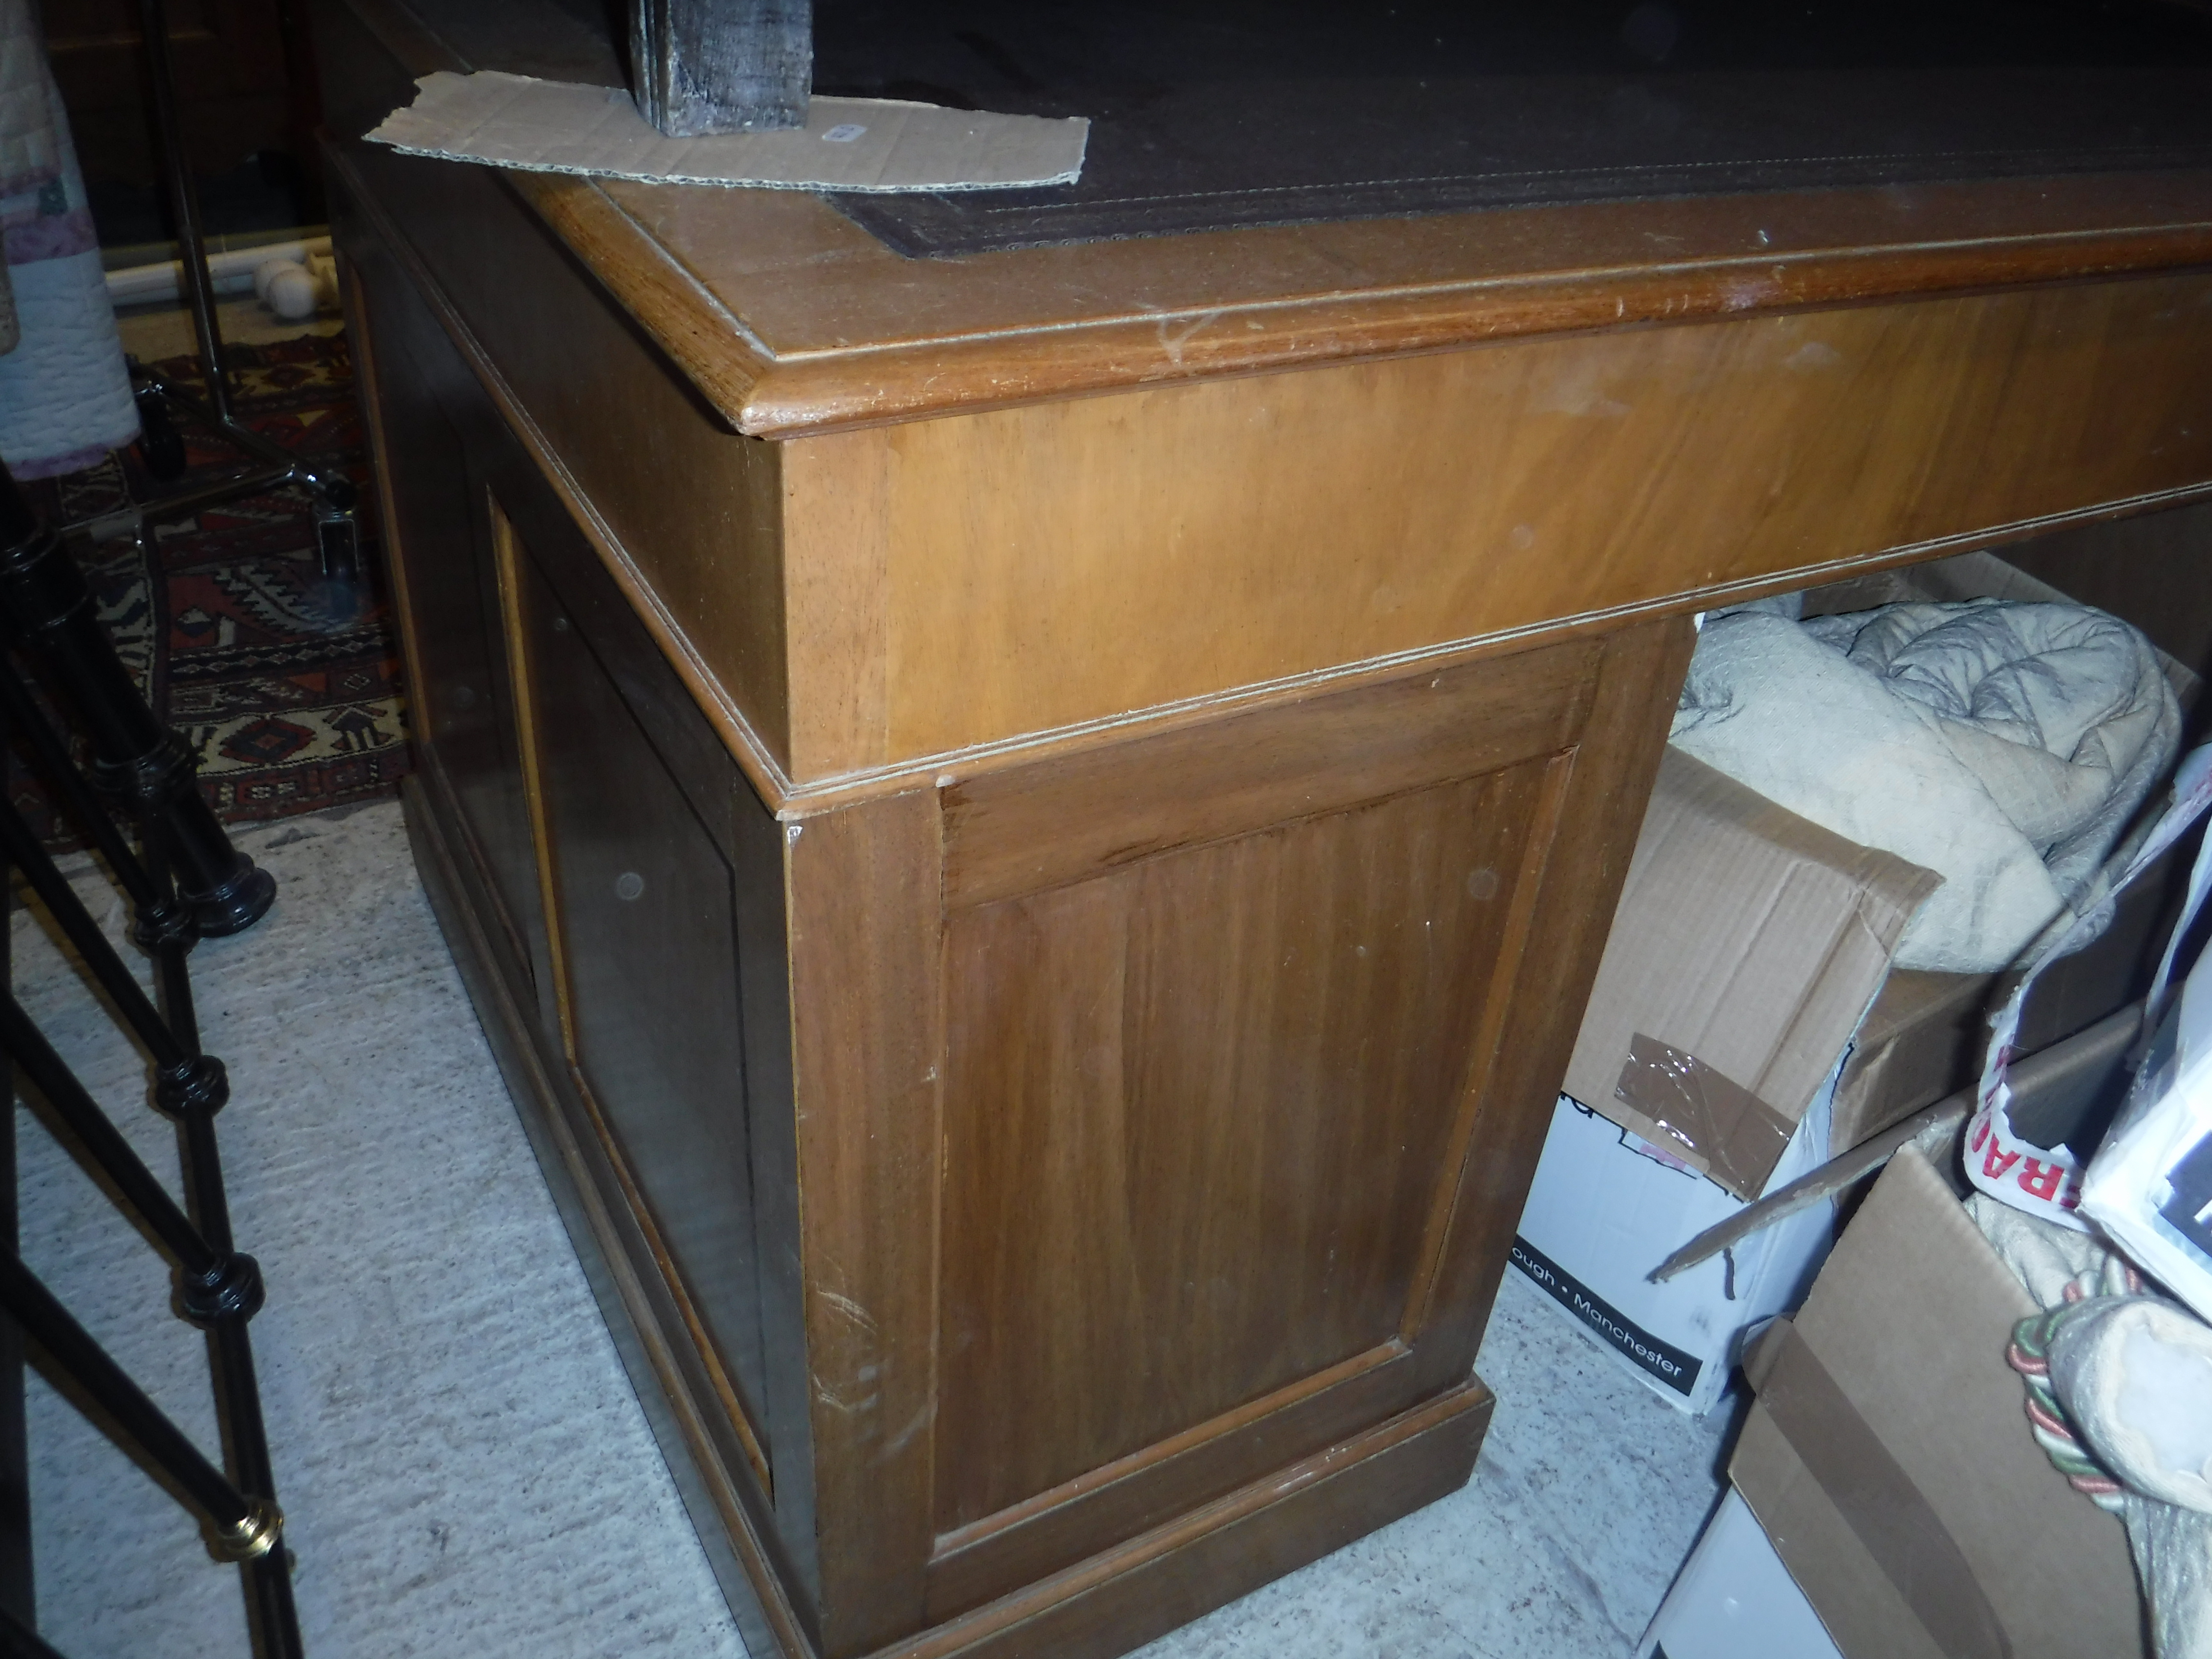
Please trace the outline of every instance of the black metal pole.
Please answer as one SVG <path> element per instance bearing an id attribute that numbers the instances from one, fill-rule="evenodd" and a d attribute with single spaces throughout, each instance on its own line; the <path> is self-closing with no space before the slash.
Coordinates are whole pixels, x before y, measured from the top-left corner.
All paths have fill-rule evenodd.
<path id="1" fill-rule="evenodd" d="M 180 267 L 208 390 L 207 415 L 220 435 L 283 472 L 274 482 L 300 483 L 319 502 L 318 548 L 322 573 L 319 599 L 337 623 L 351 623 L 364 608 L 354 486 L 343 476 L 315 469 L 234 418 L 213 288 L 207 265 L 197 194 L 178 117 L 166 0 L 141 0 L 140 14 L 153 98 L 156 146 L 161 153 L 178 235 Z M 155 377 L 143 376 L 168 404 L 190 410 L 191 401 Z M 251 476 L 216 488 L 237 494 L 254 493 L 261 485 Z M 156 501 L 147 511 L 167 520 L 178 516 L 174 503 Z M 285 26 L 296 34 L 296 22 L 287 18 Z"/>
<path id="2" fill-rule="evenodd" d="M 40 1638 L 27 1620 L 5 1607 L 0 1607 L 0 1653 L 4 1653 L 6 1659 L 64 1659 L 63 1656 Z"/>
<path id="3" fill-rule="evenodd" d="M 13 480 L 0 471 L 0 621 L 37 656 L 87 730 L 95 757 L 95 778 L 128 799 L 157 801 L 170 832 L 171 854 L 177 865 L 179 893 L 203 936 L 240 933 L 264 914 L 274 899 L 274 879 L 235 849 L 193 781 L 194 760 L 182 741 L 154 715 L 99 623 L 89 588 L 58 536 L 41 523 Z"/>
<path id="4" fill-rule="evenodd" d="M 227 1430 L 226 1441 L 232 1475 L 241 1492 L 280 1516 L 258 1397 L 258 1381 L 249 1334 L 243 1322 L 232 1322 L 212 1328 L 208 1337 L 218 1401 Z M 240 1562 L 250 1625 L 255 1635 L 256 1659 L 304 1659 L 287 1551 L 280 1547 Z"/>
<path id="5" fill-rule="evenodd" d="M 196 789 L 175 739 L 132 768 L 121 791 L 137 817 L 143 857 L 134 854 L 89 790 L 11 665 L 0 654 L 0 720 L 22 730 L 52 786 L 83 822 L 134 904 L 134 935 L 155 957 L 159 1006 L 147 995 L 12 805 L 0 797 L 0 858 L 17 864 L 156 1062 L 155 1104 L 176 1121 L 186 1205 L 175 1204 L 9 994 L 0 997 L 0 1054 L 20 1066 L 88 1158 L 179 1264 L 182 1310 L 205 1330 L 229 1477 L 218 1474 L 23 1267 L 11 1249 L 0 1267 L 0 1302 L 55 1364 L 106 1413 L 112 1432 L 187 1492 L 217 1555 L 238 1563 L 257 1659 L 304 1659 L 247 1323 L 263 1301 L 258 1264 L 234 1249 L 213 1119 L 228 1098 L 222 1063 L 199 1052 L 200 1039 L 186 957 L 202 927 L 178 896 L 178 848 L 192 848 L 191 815 L 179 812 L 179 787 L 229 851 Z M 28 534 L 0 538 L 0 621 L 20 634 L 24 615 L 90 617 L 88 592 L 0 468 L 0 518 L 27 521 Z M 77 590 L 62 607 L 10 605 L 11 553 L 41 535 L 46 544 L 27 563 L 61 559 Z M 35 1659 L 52 1654 L 31 1628 L 27 1600 L 21 1618 L 0 1618 L 0 1648 Z M 237 861 L 264 886 L 263 910 L 274 883 L 241 858 Z M 132 708 L 152 715 L 125 679 Z"/>
<path id="6" fill-rule="evenodd" d="M 141 0 L 141 15 L 155 122 L 178 239 L 184 286 L 207 385 L 209 402 L 219 420 L 227 425 L 231 420 L 229 392 L 213 292 L 207 268 L 196 190 L 182 143 L 177 109 L 165 0 Z"/>
<path id="7" fill-rule="evenodd" d="M 66 1379 L 99 1407 L 130 1451 L 151 1463 L 169 1479 L 208 1529 L 211 1544 L 228 1559 L 241 1560 L 267 1553 L 276 1542 L 283 1519 L 271 1503 L 244 1495 L 212 1464 L 93 1340 L 19 1259 L 0 1255 L 0 1304 L 15 1319 L 30 1341 L 44 1351 Z"/>
<path id="8" fill-rule="evenodd" d="M 0 1613 L 8 1621 L 0 1626 L 16 1654 L 37 1655 L 15 1638 L 20 1632 L 29 1631 L 35 1644 L 35 1588 L 30 1509 L 23 1337 L 13 1320 L 0 1318 Z M 0 1249 L 13 1256 L 20 1253 L 15 1092 L 12 1066 L 0 1054 Z M 0 983 L 12 983 L 12 917 L 16 903 L 5 863 L 0 863 Z M 4 757 L 12 716 L 0 712 L 0 757 Z"/>
<path id="9" fill-rule="evenodd" d="M 140 363 L 133 370 L 133 379 L 142 389 L 156 393 L 168 404 L 205 425 L 218 427 L 226 440 L 265 464 L 261 471 L 211 483 L 195 490 L 162 496 L 144 509 L 147 514 L 157 512 L 163 521 L 173 520 L 206 506 L 295 483 L 307 489 L 332 510 L 350 511 L 358 495 L 351 480 L 340 474 L 318 470 L 270 438 L 203 404 L 154 370 Z"/>
<path id="10" fill-rule="evenodd" d="M 20 734 L 28 742 L 41 780 L 61 801 L 108 864 L 135 909 L 143 912 L 157 904 L 156 892 L 139 859 L 125 842 L 111 813 L 101 805 L 70 757 L 63 742 L 37 708 L 8 654 L 0 651 L 0 717 L 10 735 Z"/>
<path id="11" fill-rule="evenodd" d="M 262 1304 L 264 1291 L 258 1265 L 251 1255 L 213 1245 L 155 1178 L 10 994 L 0 997 L 0 1048 L 38 1090 L 103 1175 L 143 1219 L 180 1270 L 180 1300 L 187 1316 L 203 1326 L 250 1317 Z"/>
<path id="12" fill-rule="evenodd" d="M 72 889 L 40 846 L 12 801 L 0 799 L 0 854 L 20 869 L 100 984 L 165 1073 L 184 1066 L 191 1058 Z"/>
<path id="13" fill-rule="evenodd" d="M 207 1330 L 210 1362 L 231 1476 L 243 1492 L 276 1506 L 276 1491 L 250 1334 L 244 1318 L 211 1322 Z M 174 1089 L 165 1097 L 157 1081 L 156 1099 L 177 1119 L 181 1170 L 191 1218 L 214 1249 L 227 1255 L 234 1249 L 213 1118 L 227 1099 L 227 1083 L 220 1093 Z M 304 1659 L 286 1553 L 278 1551 L 240 1563 L 258 1659 Z M 192 943 L 188 934 L 148 926 L 143 910 L 138 931 L 155 953 L 166 1024 L 181 1046 L 197 1054 L 201 1040 L 185 957 Z M 153 891 L 155 914 L 176 914 L 166 823 L 150 810 L 140 819 L 147 876 Z M 198 1063 L 221 1070 L 220 1062 L 201 1055 Z"/>

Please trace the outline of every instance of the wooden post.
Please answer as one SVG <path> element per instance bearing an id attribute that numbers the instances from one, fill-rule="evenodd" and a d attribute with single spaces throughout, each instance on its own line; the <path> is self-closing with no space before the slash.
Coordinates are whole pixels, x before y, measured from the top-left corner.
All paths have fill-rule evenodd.
<path id="1" fill-rule="evenodd" d="M 675 137 L 754 130 L 795 128 L 805 124 L 811 79 L 811 0 L 630 0 L 631 80 L 638 109 L 660 132 Z"/>

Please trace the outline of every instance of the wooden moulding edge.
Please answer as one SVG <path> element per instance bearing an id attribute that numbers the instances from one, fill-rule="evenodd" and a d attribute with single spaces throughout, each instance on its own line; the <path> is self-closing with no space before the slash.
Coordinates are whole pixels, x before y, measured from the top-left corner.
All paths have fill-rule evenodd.
<path id="1" fill-rule="evenodd" d="M 1182 700 L 814 779 L 793 780 L 696 650 L 565 465 L 408 239 L 387 216 L 339 151 L 326 150 L 363 219 L 397 258 L 521 444 L 586 537 L 756 792 L 777 817 L 787 822 L 923 787 L 944 787 L 1002 769 L 1145 733 L 1172 730 L 1249 708 L 1286 702 L 1492 655 L 1503 655 L 1654 617 L 1711 608 L 1930 558 L 1996 546 L 2064 528 L 2212 500 L 2212 482 L 2158 491 L 1622 605 L 1205 693 Z"/>
<path id="2" fill-rule="evenodd" d="M 773 353 L 652 234 L 586 176 L 495 168 L 527 208 L 567 244 L 622 309 L 660 346 L 702 398 L 734 424 L 775 357 Z M 476 68 L 403 0 L 346 0 L 356 19 L 409 75 L 418 76 L 440 70 L 465 74 Z M 615 267 L 630 273 L 627 281 L 614 278 Z"/>
<path id="3" fill-rule="evenodd" d="M 756 731 L 633 562 L 620 538 L 602 518 L 410 240 L 390 219 L 341 151 L 327 147 L 324 155 L 343 180 L 358 216 L 399 264 L 520 445 L 542 474 L 757 793 L 778 811 L 794 793 L 794 786 L 765 740 Z"/>
<path id="4" fill-rule="evenodd" d="M 1040 327 L 778 356 L 746 331 L 748 390 L 734 408 L 703 380 L 700 389 L 745 434 L 782 440 L 1187 382 L 1425 355 L 1534 338 L 1702 323 L 1939 298 L 2089 280 L 2150 276 L 2212 265 L 2212 223 L 2193 222 L 2128 229 L 2100 228 L 1886 247 L 1720 255 L 1675 263 L 1450 279 L 1362 292 L 1289 295 L 1154 313 L 1086 319 Z M 1180 320 L 1211 332 L 1180 336 L 1172 355 L 1160 355 L 1161 330 Z M 736 380 L 717 366 L 716 384 Z"/>
<path id="5" fill-rule="evenodd" d="M 1097 1659 L 1123 1653 L 1460 1488 L 1469 1479 L 1495 1398 L 1477 1376 L 1466 1381 L 1358 1434 L 1274 1472 L 1098 1554 L 906 1640 L 879 1650 L 868 1659 L 1010 1659 L 1030 1652 Z M 1268 1548 L 1239 1548 L 1240 1530 L 1295 1516 L 1304 1536 Z M 1399 1466 L 1425 1453 L 1425 1461 L 1409 1476 Z M 1370 1486 L 1345 1503 L 1351 1482 Z M 1164 1575 L 1176 1582 L 1173 1588 L 1152 1582 Z M 1334 1527 L 1324 1517 L 1331 1507 L 1339 1510 Z"/>
<path id="6" fill-rule="evenodd" d="M 2092 278 L 2146 275 L 2212 264 L 2212 219 L 2174 216 L 2149 224 L 2093 224 L 1854 246 L 1733 251 L 1668 261 L 1437 278 L 1364 290 L 1267 294 L 1159 313 L 1131 313 L 834 349 L 780 352 L 592 179 L 499 170 L 528 210 L 572 248 L 615 303 L 655 341 L 690 384 L 738 432 L 781 439 L 1184 380 L 1409 355 L 1541 335 L 1714 319 Z M 349 0 L 356 18 L 410 73 L 473 68 L 411 8 L 386 0 Z M 1243 325 L 1177 337 L 1172 350 L 1161 344 L 1162 325 L 1186 319 Z M 1203 233 L 1226 240 L 1280 233 L 1281 227 Z"/>

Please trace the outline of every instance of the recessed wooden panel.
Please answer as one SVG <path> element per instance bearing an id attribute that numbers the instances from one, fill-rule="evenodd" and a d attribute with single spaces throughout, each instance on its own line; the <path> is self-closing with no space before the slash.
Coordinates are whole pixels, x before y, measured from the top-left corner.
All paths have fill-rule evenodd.
<path id="1" fill-rule="evenodd" d="M 1528 844 L 1540 837 L 1547 763 L 1537 759 L 1503 771 L 1168 855 L 1085 883 L 957 913 L 946 923 L 945 1158 L 936 1522 L 948 1531 L 1399 1336 L 1469 1071 L 1469 1044 L 1491 994 Z"/>
<path id="2" fill-rule="evenodd" d="M 474 392 L 474 384 L 443 335 L 406 289 L 380 271 L 381 280 L 366 287 L 376 359 L 380 477 L 391 517 L 386 541 L 408 591 L 410 716 L 424 758 L 459 806 L 465 843 L 491 884 L 497 902 L 494 937 L 510 957 L 501 967 L 529 983 L 541 968 L 532 946 L 539 929 L 537 862 L 522 787 L 507 658 L 486 514 L 450 397 Z"/>
<path id="3" fill-rule="evenodd" d="M 562 1032 L 576 1077 L 617 1143 L 673 1275 L 737 1394 L 765 1482 L 764 1379 L 752 1164 L 739 994 L 736 881 L 731 864 L 599 658 L 519 544 L 513 562 L 522 628 L 529 642 L 535 766 L 561 976 Z"/>

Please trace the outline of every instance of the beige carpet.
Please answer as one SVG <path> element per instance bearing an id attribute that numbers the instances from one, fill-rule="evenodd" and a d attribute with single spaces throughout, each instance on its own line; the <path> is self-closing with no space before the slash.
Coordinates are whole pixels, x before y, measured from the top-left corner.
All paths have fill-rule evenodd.
<path id="1" fill-rule="evenodd" d="M 202 946 L 194 969 L 209 1048 L 229 1062 L 235 1098 L 219 1121 L 238 1240 L 264 1263 L 270 1301 L 253 1327 L 307 1647 L 315 1659 L 579 1659 L 641 1654 L 733 1659 L 743 1651 L 560 1224 L 419 889 L 395 805 L 244 831 L 240 842 L 280 880 L 278 908 L 251 934 Z M 1628 1379 L 1509 1274 L 1480 1365 L 1500 1401 L 1477 1478 L 1465 1491 L 1152 1644 L 1146 1659 L 1582 1658 L 1629 1651 L 1715 1498 L 1722 1425 L 1688 1421 Z M 235 1573 L 210 1565 L 180 1511 L 34 1378 L 30 1406 L 40 1626 L 70 1659 L 245 1659 Z M 26 1258 L 206 1447 L 214 1443 L 200 1340 L 167 1313 L 166 1274 L 33 1120 L 20 1111 Z M 176 1168 L 168 1128 L 142 1105 L 145 1075 L 28 916 L 16 918 L 17 984 L 28 1006 L 165 1177 Z M 89 873 L 80 884 L 118 930 L 120 909 Z"/>

